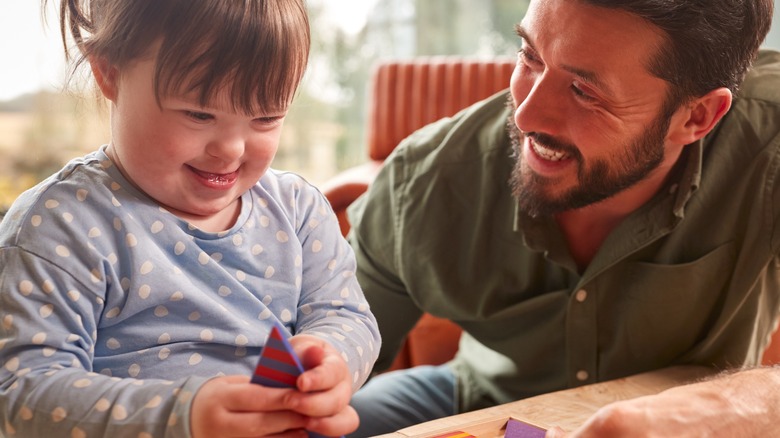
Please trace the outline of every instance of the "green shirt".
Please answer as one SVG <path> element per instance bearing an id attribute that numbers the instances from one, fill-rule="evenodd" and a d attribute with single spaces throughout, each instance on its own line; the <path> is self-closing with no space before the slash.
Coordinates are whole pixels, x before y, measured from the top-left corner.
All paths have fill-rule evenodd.
<path id="1" fill-rule="evenodd" d="M 508 183 L 513 164 L 511 145 L 505 129 L 508 118 L 507 93 L 502 93 L 414 133 L 395 150 L 369 191 L 350 208 L 351 240 L 358 259 L 358 276 L 384 338 L 378 368 L 389 366 L 404 337 L 423 312 L 450 319 L 464 329 L 454 366 L 458 377 L 459 404 L 466 411 L 565 388 L 601 381 L 677 364 L 696 364 L 726 368 L 757 365 L 775 324 L 780 299 L 780 229 L 780 187 L 776 184 L 780 171 L 780 53 L 763 51 L 728 114 L 704 140 L 687 146 L 666 187 L 612 231 L 586 270 L 579 273 L 555 221 L 548 217 L 533 219 L 519 210 Z"/>

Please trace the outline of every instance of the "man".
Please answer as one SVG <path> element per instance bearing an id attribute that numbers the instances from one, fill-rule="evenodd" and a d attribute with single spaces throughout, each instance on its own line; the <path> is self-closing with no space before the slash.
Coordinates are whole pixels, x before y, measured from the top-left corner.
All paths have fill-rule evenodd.
<path id="1" fill-rule="evenodd" d="M 394 153 L 366 195 L 351 208 L 352 244 L 357 253 L 359 279 L 376 315 L 384 341 L 378 367 L 388 366 L 406 334 L 424 311 L 454 321 L 464 329 L 457 358 L 445 366 L 416 368 L 377 376 L 352 401 L 362 419 L 356 437 L 388 432 L 415 423 L 548 392 L 679 364 L 696 364 L 731 370 L 756 367 L 775 323 L 780 295 L 780 186 L 780 53 L 762 53 L 739 94 L 735 95 L 771 24 L 772 0 L 531 0 L 526 16 L 516 28 L 522 42 L 508 97 L 501 94 L 413 134 Z M 702 436 L 762 436 L 779 421 L 780 369 L 758 368 L 605 408 L 572 436 Z"/>

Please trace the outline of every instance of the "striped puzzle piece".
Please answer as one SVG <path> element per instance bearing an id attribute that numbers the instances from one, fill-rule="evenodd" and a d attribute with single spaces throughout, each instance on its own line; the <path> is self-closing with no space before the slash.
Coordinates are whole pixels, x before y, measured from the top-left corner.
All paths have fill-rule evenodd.
<path id="1" fill-rule="evenodd" d="M 276 320 L 274 324 L 264 346 L 261 351 L 258 362 L 251 379 L 252 383 L 275 388 L 295 388 L 297 377 L 305 371 L 286 336 L 286 329 Z M 328 438 L 316 433 L 308 432 L 309 438 Z"/>
<path id="2" fill-rule="evenodd" d="M 262 350 L 251 380 L 253 383 L 276 388 L 293 388 L 297 378 L 304 370 L 302 365 L 293 350 L 289 342 L 283 334 L 285 330 L 278 321 L 274 321 L 274 325 Z"/>

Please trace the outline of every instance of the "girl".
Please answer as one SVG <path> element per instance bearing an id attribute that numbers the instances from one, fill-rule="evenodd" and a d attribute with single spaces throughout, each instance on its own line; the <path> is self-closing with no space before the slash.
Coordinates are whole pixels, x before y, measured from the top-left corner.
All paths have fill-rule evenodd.
<path id="1" fill-rule="evenodd" d="M 161 437 L 306 436 L 306 430 L 325 435 L 343 435 L 357 427 L 357 414 L 347 405 L 351 395 L 366 379 L 378 354 L 379 340 L 376 324 L 354 276 L 354 259 L 325 198 L 297 175 L 270 169 L 285 115 L 306 67 L 310 41 L 304 0 L 67 0 L 61 6 L 62 39 L 69 33 L 89 67 L 102 94 L 111 102 L 111 143 L 67 166 L 17 199 L 0 226 L 0 430 L 7 436 L 40 437 Z M 249 383 L 249 377 L 274 320 L 282 323 L 293 335 L 290 342 L 308 370 L 298 378 L 295 389 L 275 389 Z"/>

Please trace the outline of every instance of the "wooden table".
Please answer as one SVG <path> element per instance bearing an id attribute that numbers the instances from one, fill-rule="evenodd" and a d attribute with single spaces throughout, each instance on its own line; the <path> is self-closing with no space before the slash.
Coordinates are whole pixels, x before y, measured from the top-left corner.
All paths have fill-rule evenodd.
<path id="1" fill-rule="evenodd" d="M 657 393 L 674 386 L 690 383 L 712 374 L 713 370 L 702 367 L 673 367 L 623 378 L 537 396 L 493 407 L 418 424 L 380 437 L 385 438 L 420 438 L 433 437 L 455 431 L 467 432 L 479 438 L 496 438 L 503 437 L 507 421 L 512 418 L 547 429 L 556 426 L 572 431 L 582 424 L 601 407 L 615 401 L 624 400 Z"/>

